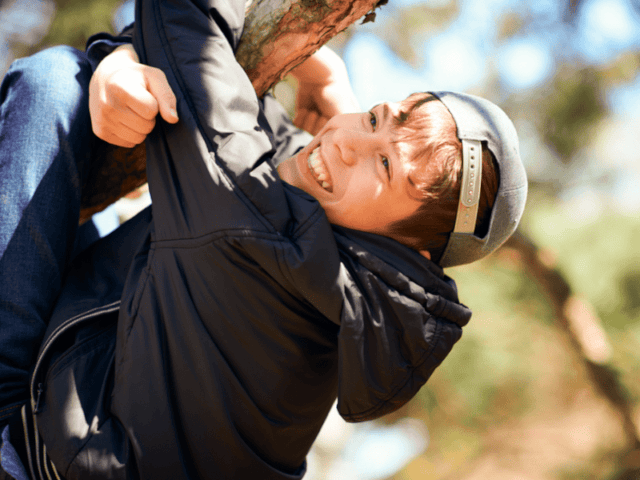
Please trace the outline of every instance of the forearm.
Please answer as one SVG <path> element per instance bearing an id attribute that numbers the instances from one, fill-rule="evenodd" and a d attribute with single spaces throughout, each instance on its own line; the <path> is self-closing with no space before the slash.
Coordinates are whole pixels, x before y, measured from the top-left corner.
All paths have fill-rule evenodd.
<path id="1" fill-rule="evenodd" d="M 294 124 L 298 127 L 314 135 L 319 132 L 329 119 L 338 114 L 351 113 L 359 111 L 359 106 L 350 84 L 345 64 L 339 56 L 326 47 L 322 47 L 313 55 L 291 72 L 292 76 L 298 81 L 298 86 Z"/>
<path id="2" fill-rule="evenodd" d="M 341 79 L 347 77 L 347 72 L 345 64 L 339 56 L 327 47 L 323 46 L 300 65 L 293 69 L 290 73 L 298 82 L 312 84 L 321 84 L 325 85 L 331 83 L 337 79 Z"/>

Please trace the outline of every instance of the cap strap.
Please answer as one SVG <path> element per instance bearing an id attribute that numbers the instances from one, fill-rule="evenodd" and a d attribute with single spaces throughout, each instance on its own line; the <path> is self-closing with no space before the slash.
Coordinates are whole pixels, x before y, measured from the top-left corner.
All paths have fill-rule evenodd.
<path id="1" fill-rule="evenodd" d="M 480 141 L 463 139 L 462 142 L 462 162 L 463 170 L 459 204 L 457 213 L 455 226 L 453 232 L 464 233 L 474 233 L 478 210 L 482 175 L 482 146 Z"/>

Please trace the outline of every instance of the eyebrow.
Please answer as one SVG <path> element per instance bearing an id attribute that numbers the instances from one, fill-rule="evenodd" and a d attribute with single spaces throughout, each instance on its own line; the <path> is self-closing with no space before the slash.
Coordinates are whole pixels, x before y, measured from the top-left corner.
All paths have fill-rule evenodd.
<path id="1" fill-rule="evenodd" d="M 387 103 L 383 104 L 383 118 L 385 122 L 388 122 L 389 118 L 389 108 Z"/>
<path id="2" fill-rule="evenodd" d="M 379 103 L 371 107 L 371 111 L 381 106 L 382 104 L 383 109 L 383 113 L 382 118 L 385 122 L 389 121 L 389 119 L 390 115 L 393 120 L 399 121 L 400 119 L 400 115 L 397 116 L 391 116 L 389 107 L 387 103 L 381 104 Z"/>

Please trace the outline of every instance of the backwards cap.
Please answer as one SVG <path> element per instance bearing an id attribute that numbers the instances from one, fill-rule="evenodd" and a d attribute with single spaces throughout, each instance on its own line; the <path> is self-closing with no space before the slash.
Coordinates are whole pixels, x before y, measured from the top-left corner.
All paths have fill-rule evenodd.
<path id="1" fill-rule="evenodd" d="M 445 105 L 454 118 L 457 128 L 457 136 L 462 141 L 463 159 L 463 172 L 459 205 L 455 225 L 439 263 L 441 267 L 449 267 L 466 264 L 478 260 L 492 252 L 505 242 L 515 230 L 522 216 L 527 196 L 527 180 L 525 170 L 519 155 L 519 146 L 517 134 L 511 121 L 501 109 L 489 101 L 472 95 L 448 92 L 430 92 Z M 486 142 L 487 146 L 496 159 L 499 172 L 499 186 L 491 212 L 488 231 L 482 239 L 474 234 L 481 185 L 482 151 L 482 142 Z"/>

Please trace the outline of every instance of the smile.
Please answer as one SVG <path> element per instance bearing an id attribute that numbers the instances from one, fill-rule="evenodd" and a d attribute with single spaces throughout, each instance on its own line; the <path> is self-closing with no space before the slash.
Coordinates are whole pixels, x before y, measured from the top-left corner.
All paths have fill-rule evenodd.
<path id="1" fill-rule="evenodd" d="M 317 183 L 325 190 L 332 193 L 333 186 L 331 180 L 324 163 L 320 158 L 318 154 L 319 147 L 316 147 L 311 153 L 307 159 L 307 163 L 310 171 L 314 177 Z"/>

